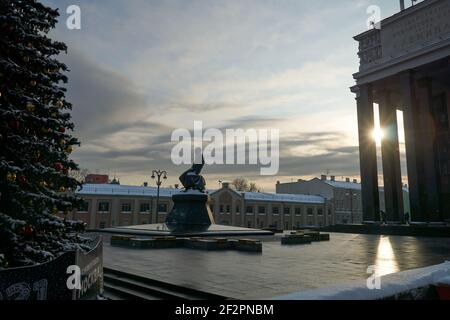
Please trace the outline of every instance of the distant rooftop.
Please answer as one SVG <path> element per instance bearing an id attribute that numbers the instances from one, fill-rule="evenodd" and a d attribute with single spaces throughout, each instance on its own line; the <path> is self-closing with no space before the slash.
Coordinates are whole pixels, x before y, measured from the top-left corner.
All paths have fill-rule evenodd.
<path id="1" fill-rule="evenodd" d="M 243 192 L 242 194 L 246 200 L 263 201 L 276 201 L 281 202 L 304 203 L 316 203 L 320 204 L 325 202 L 324 197 L 312 195 L 296 194 L 279 194 L 267 193 L 247 192 Z"/>
<path id="2" fill-rule="evenodd" d="M 114 195 L 153 196 L 157 195 L 157 187 L 133 186 L 129 185 L 107 184 L 84 184 L 81 190 L 79 188 L 76 193 L 79 195 Z M 170 197 L 174 194 L 178 193 L 182 191 L 182 189 L 168 188 L 160 188 L 160 197 Z"/>
<path id="3" fill-rule="evenodd" d="M 320 180 L 327 184 L 331 186 L 336 188 L 340 188 L 356 190 L 361 190 L 361 184 L 353 182 L 344 181 Z"/>

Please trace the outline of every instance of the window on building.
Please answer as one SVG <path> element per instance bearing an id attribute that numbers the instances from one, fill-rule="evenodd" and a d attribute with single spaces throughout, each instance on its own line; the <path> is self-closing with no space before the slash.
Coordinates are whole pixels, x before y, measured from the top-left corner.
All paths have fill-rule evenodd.
<path id="1" fill-rule="evenodd" d="M 332 209 L 328 208 L 328 215 L 331 215 L 331 210 Z"/>
<path id="2" fill-rule="evenodd" d="M 259 206 L 258 209 L 258 213 L 261 214 L 265 214 L 266 212 L 266 208 L 263 206 Z"/>
<path id="3" fill-rule="evenodd" d="M 289 228 L 289 223 L 287 222 L 285 222 L 285 230 L 288 230 Z"/>
<path id="4" fill-rule="evenodd" d="M 109 202 L 99 202 L 98 207 L 98 211 L 101 212 L 109 212 Z"/>
<path id="5" fill-rule="evenodd" d="M 307 208 L 307 214 L 311 216 L 312 214 L 313 216 L 313 208 Z"/>
<path id="6" fill-rule="evenodd" d="M 107 222 L 103 221 L 99 223 L 99 227 L 100 229 L 104 229 L 106 227 L 106 223 Z"/>
<path id="7" fill-rule="evenodd" d="M 220 205 L 219 209 L 220 207 L 219 211 L 220 209 L 220 213 L 224 213 L 224 206 L 222 205 Z"/>
<path id="8" fill-rule="evenodd" d="M 230 205 L 226 205 L 226 213 L 230 213 L 231 210 Z"/>
<path id="9" fill-rule="evenodd" d="M 253 207 L 251 206 L 247 206 L 246 209 L 246 213 L 248 214 L 252 214 L 253 212 Z"/>
<path id="10" fill-rule="evenodd" d="M 79 205 L 78 212 L 88 212 L 89 210 L 89 203 L 86 201 L 84 201 Z"/>
<path id="11" fill-rule="evenodd" d="M 295 210 L 295 215 L 299 216 L 300 214 L 301 216 L 301 207 L 296 207 Z"/>
<path id="12" fill-rule="evenodd" d="M 284 215 L 290 215 L 291 213 L 291 208 L 289 207 L 284 207 L 283 211 Z"/>
<path id="13" fill-rule="evenodd" d="M 158 213 L 167 213 L 167 204 L 163 203 L 164 204 L 159 204 Z"/>
<path id="14" fill-rule="evenodd" d="M 260 224 L 260 229 L 263 229 L 265 226 L 264 221 L 261 221 Z"/>
<path id="15" fill-rule="evenodd" d="M 240 212 L 240 206 L 236 206 L 236 214 L 239 214 Z"/>
<path id="16" fill-rule="evenodd" d="M 150 204 L 148 203 L 141 203 L 140 206 L 140 212 L 143 213 L 150 213 Z"/>
<path id="17" fill-rule="evenodd" d="M 318 208 L 317 210 L 317 214 L 319 215 L 323 215 L 323 209 L 322 208 Z"/>
<path id="18" fill-rule="evenodd" d="M 247 223 L 247 228 L 252 228 L 252 223 L 253 222 L 249 221 Z"/>
<path id="19" fill-rule="evenodd" d="M 300 223 L 298 220 L 296 223 L 296 229 L 300 229 Z"/>
<path id="20" fill-rule="evenodd" d="M 131 203 L 122 203 L 121 206 L 121 212 L 126 213 L 130 213 L 132 211 L 131 208 Z"/>
<path id="21" fill-rule="evenodd" d="M 278 215 L 279 213 L 279 207 L 272 207 L 272 214 Z"/>

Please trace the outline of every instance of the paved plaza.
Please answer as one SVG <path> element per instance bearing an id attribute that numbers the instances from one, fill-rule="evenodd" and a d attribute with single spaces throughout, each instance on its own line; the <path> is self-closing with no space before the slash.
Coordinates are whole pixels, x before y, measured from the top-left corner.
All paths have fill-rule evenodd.
<path id="1" fill-rule="evenodd" d="M 331 233 L 331 241 L 314 243 L 309 245 L 285 246 L 280 245 L 280 235 L 265 237 L 253 237 L 263 240 L 263 254 L 228 251 L 202 251 L 183 248 L 147 250 L 130 249 L 109 246 L 109 234 L 104 234 L 104 266 L 170 283 L 238 299 L 264 299 L 304 290 L 326 287 L 368 278 L 367 269 L 368 265 L 376 265 L 382 274 L 386 274 L 438 264 L 450 259 L 450 238 L 435 238 Z"/>

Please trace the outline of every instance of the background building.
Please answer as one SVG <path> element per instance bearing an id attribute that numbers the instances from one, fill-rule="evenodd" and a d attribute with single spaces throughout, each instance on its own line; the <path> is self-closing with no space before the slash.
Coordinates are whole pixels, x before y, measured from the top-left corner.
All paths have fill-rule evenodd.
<path id="1" fill-rule="evenodd" d="M 223 183 L 222 188 L 216 191 L 211 193 L 212 202 L 211 206 L 217 224 L 222 224 L 240 226 L 251 228 L 270 228 L 290 230 L 307 226 L 326 226 L 334 223 L 333 211 L 324 197 L 311 195 L 304 195 L 280 194 L 253 192 L 243 192 L 237 191 L 231 188 L 228 183 Z"/>
<path id="2" fill-rule="evenodd" d="M 276 189 L 276 193 L 291 194 L 299 194 L 318 195 L 327 199 L 334 210 L 334 224 L 362 223 L 363 219 L 363 215 L 361 191 L 361 184 L 356 180 L 347 179 L 343 181 L 337 181 L 334 175 L 329 178 L 323 174 L 320 179 L 316 178 L 310 180 L 298 180 L 297 182 L 285 183 L 277 182 Z M 381 210 L 385 209 L 384 198 L 384 191 L 380 187 L 379 194 L 380 203 L 379 205 Z M 405 187 L 403 190 L 405 203 L 405 212 L 409 212 L 408 192 Z"/>

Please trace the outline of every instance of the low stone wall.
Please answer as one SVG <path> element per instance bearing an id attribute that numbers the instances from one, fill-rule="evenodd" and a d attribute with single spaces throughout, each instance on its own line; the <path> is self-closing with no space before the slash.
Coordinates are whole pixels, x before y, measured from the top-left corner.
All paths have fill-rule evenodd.
<path id="1" fill-rule="evenodd" d="M 262 244 L 260 240 L 246 239 L 211 238 L 192 237 L 188 238 L 181 238 L 168 236 L 166 237 L 138 238 L 131 236 L 113 235 L 110 242 L 112 246 L 117 246 L 140 249 L 152 249 L 185 248 L 203 250 L 212 250 L 216 251 L 223 250 L 232 250 L 252 252 L 262 252 Z"/>
<path id="2" fill-rule="evenodd" d="M 281 239 L 281 245 L 285 245 L 311 244 L 313 242 L 325 241 L 329 241 L 330 239 L 330 235 L 321 233 L 319 231 L 305 230 L 298 230 L 300 231 L 295 231 L 288 235 L 283 236 Z"/>
<path id="3" fill-rule="evenodd" d="M 88 252 L 67 252 L 52 261 L 42 264 L 34 266 L 7 269 L 0 271 L 0 300 L 84 300 L 95 299 L 103 293 L 103 259 L 102 238 L 98 237 L 91 240 L 90 245 L 93 249 Z M 79 283 L 80 289 L 68 289 L 67 282 L 73 272 L 68 273 L 68 266 L 78 266 L 80 271 Z"/>

